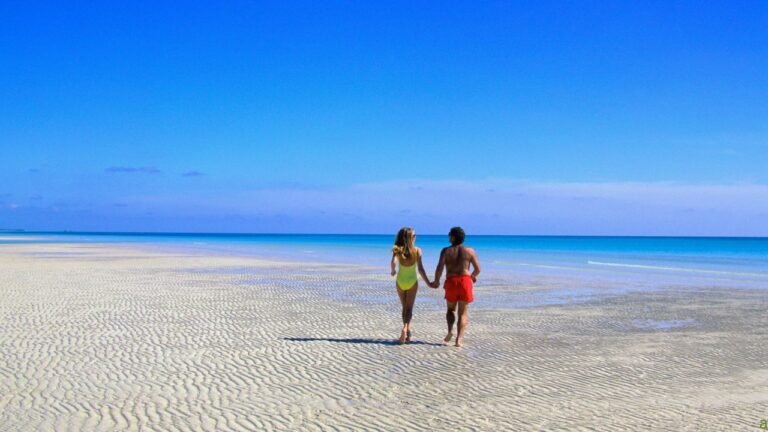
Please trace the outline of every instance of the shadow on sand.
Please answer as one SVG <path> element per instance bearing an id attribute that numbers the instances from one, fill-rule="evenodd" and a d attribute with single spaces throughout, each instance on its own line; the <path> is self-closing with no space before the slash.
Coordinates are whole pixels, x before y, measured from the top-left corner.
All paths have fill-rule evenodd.
<path id="1" fill-rule="evenodd" d="M 321 341 L 338 343 L 359 344 L 374 344 L 392 346 L 399 346 L 398 340 L 380 339 L 352 338 L 306 338 L 290 337 L 281 339 L 284 340 L 294 342 L 317 342 Z M 444 346 L 444 344 L 426 342 L 422 341 L 412 341 L 405 344 L 406 345 L 416 345 L 439 346 Z"/>

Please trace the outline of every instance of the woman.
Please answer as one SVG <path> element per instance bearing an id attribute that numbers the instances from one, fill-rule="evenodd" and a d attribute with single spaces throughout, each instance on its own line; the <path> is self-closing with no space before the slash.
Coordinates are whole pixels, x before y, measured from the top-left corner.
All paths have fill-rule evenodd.
<path id="1" fill-rule="evenodd" d="M 399 340 L 400 345 L 410 340 L 412 335 L 410 324 L 418 286 L 418 277 L 416 273 L 416 265 L 422 278 L 428 286 L 432 285 L 425 272 L 422 262 L 422 250 L 414 245 L 416 236 L 414 229 L 409 227 L 399 229 L 392 249 L 391 276 L 396 276 L 396 288 L 402 307 L 402 316 L 403 326 Z M 398 267 L 396 272 L 396 263 Z"/>

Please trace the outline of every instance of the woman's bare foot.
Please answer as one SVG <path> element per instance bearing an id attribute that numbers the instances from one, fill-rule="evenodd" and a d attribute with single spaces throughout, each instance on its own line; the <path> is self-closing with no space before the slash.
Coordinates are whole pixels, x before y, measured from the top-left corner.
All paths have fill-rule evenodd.
<path id="1" fill-rule="evenodd" d="M 463 340 L 461 338 L 457 338 L 456 341 L 455 346 L 458 347 L 462 347 L 463 345 Z"/>
<path id="2" fill-rule="evenodd" d="M 451 332 L 449 332 L 444 339 L 444 341 L 446 344 L 450 342 L 453 337 L 453 333 Z"/>
<path id="3" fill-rule="evenodd" d="M 407 336 L 406 330 L 404 328 L 401 332 L 401 334 L 399 340 L 399 344 L 401 344 L 401 345 L 405 343 Z"/>
<path id="4" fill-rule="evenodd" d="M 406 342 L 410 342 L 411 340 L 412 333 L 411 330 L 408 330 L 406 334 L 407 335 L 406 340 Z"/>

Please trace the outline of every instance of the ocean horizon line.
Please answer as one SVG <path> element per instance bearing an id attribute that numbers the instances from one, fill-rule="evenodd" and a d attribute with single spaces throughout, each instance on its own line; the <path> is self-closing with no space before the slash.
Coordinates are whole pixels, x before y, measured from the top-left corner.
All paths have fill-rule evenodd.
<path id="1" fill-rule="evenodd" d="M 170 237 L 193 236 L 216 236 L 225 237 L 250 236 L 254 237 L 261 236 L 329 236 L 355 237 L 372 236 L 394 236 L 394 233 L 339 233 L 329 232 L 325 233 L 311 232 L 186 232 L 164 231 L 71 231 L 67 230 L 57 231 L 29 231 L 22 229 L 0 229 L 0 234 L 63 235 L 102 235 L 125 236 L 166 236 Z M 767 240 L 768 236 L 749 236 L 685 235 L 591 235 L 569 234 L 471 234 L 467 237 L 495 237 L 518 238 L 614 238 L 637 239 L 714 239 Z M 432 237 L 447 236 L 447 233 L 419 233 L 419 235 Z"/>

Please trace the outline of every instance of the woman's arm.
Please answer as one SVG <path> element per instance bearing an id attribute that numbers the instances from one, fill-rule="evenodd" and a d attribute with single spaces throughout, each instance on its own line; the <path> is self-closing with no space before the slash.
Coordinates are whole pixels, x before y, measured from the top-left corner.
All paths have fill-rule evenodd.
<path id="1" fill-rule="evenodd" d="M 396 275 L 396 263 L 397 259 L 395 253 L 393 253 L 391 261 L 391 275 L 394 276 Z"/>
<path id="2" fill-rule="evenodd" d="M 432 283 L 429 279 L 424 268 L 422 260 L 422 252 L 420 248 L 417 250 L 418 256 L 417 255 L 418 270 L 420 275 L 427 285 L 431 287 Z"/>

